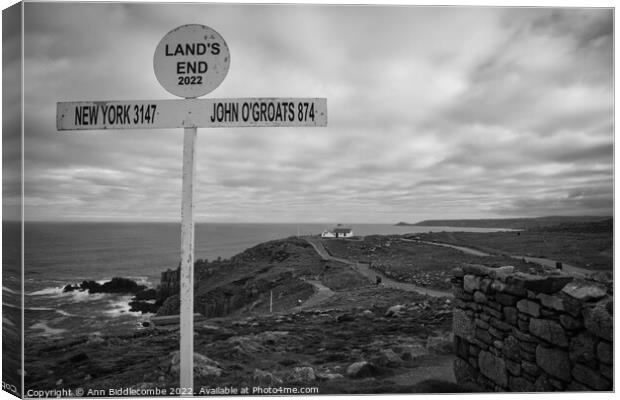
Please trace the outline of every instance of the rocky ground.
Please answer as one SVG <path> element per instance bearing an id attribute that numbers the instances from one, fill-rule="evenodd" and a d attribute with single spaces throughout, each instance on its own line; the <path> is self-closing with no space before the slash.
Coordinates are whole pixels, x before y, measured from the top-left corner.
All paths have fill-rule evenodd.
<path id="1" fill-rule="evenodd" d="M 426 297 L 414 291 L 417 286 L 450 292 L 450 269 L 464 264 L 513 265 L 522 270 L 531 270 L 533 266 L 501 254 L 481 257 L 454 249 L 424 243 L 411 236 L 370 236 L 348 240 L 321 240 L 319 248 L 302 238 L 291 238 L 264 243 L 226 260 L 198 260 L 195 270 L 195 310 L 208 318 L 195 324 L 195 387 L 315 386 L 324 394 L 352 393 L 455 392 L 464 390 L 455 385 L 452 364 L 454 359 L 451 334 L 452 300 L 448 297 Z M 50 389 L 62 387 L 105 389 L 113 387 L 168 388 L 178 386 L 178 326 L 157 327 L 152 324 L 122 336 L 94 336 L 40 344 L 26 343 L 26 389 Z M 121 279 L 96 287 L 91 281 L 65 290 L 124 291 L 135 294 L 132 305 L 137 309 L 157 309 L 158 315 L 178 314 L 178 270 L 163 272 L 160 286 L 154 290 L 135 286 Z M 375 285 L 356 265 L 358 261 L 369 263 L 374 270 L 402 284 L 398 287 Z M 450 236 L 456 244 L 469 245 L 458 236 Z"/>
<path id="2" fill-rule="evenodd" d="M 346 263 L 322 259 L 304 239 L 291 238 L 255 246 L 229 260 L 199 261 L 196 266 L 195 308 L 209 319 L 195 324 L 195 386 L 317 386 L 322 393 L 454 392 L 462 390 L 454 385 L 451 330 L 452 300 L 446 297 L 427 297 L 414 292 L 376 286 Z M 122 336 L 94 336 L 26 346 L 26 389 L 46 389 L 64 387 L 103 389 L 114 387 L 176 387 L 178 383 L 178 326 L 150 326 Z M 162 274 L 162 283 L 154 296 L 164 304 L 159 310 L 160 316 L 178 313 L 178 274 L 171 270 Z M 268 309 L 272 298 L 272 313 Z"/>
<path id="3" fill-rule="evenodd" d="M 512 265 L 523 271 L 539 267 L 502 255 L 495 255 L 482 257 L 464 253 L 455 249 L 426 244 L 415 240 L 413 235 L 405 236 L 394 235 L 386 236 L 380 236 L 376 235 L 348 240 L 322 240 L 323 244 L 332 255 L 370 263 L 372 268 L 392 279 L 434 289 L 449 291 L 451 287 L 450 280 L 450 270 L 456 266 L 468 263 L 488 265 Z"/>
<path id="4" fill-rule="evenodd" d="M 459 392 L 452 371 L 451 300 L 428 298 L 413 293 L 367 287 L 337 294 L 320 307 L 287 313 L 262 314 L 240 318 L 222 317 L 195 324 L 195 387 L 233 386 L 317 386 L 321 393 Z M 178 348 L 178 326 L 146 328 L 125 336 L 83 338 L 69 342 L 59 342 L 28 351 L 27 389 L 47 389 L 57 387 L 81 387 L 86 390 L 115 387 L 168 388 L 178 385 L 178 359 L 174 353 Z"/>

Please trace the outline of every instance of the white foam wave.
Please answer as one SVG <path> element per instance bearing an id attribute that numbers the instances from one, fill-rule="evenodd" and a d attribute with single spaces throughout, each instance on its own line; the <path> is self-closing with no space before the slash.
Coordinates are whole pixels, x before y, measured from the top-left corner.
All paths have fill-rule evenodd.
<path id="1" fill-rule="evenodd" d="M 63 291 L 64 287 L 49 287 L 40 290 L 28 293 L 26 293 L 26 295 L 31 296 L 52 296 L 57 297 L 63 295 Z"/>
<path id="2" fill-rule="evenodd" d="M 44 331 L 40 334 L 43 336 L 58 336 L 67 331 L 65 330 L 67 329 L 53 328 L 48 326 L 46 322 L 39 322 L 35 324 L 34 324 L 29 328 L 37 330 L 41 330 Z"/>
<path id="3" fill-rule="evenodd" d="M 147 276 L 129 276 L 128 279 L 130 279 L 134 281 L 139 285 L 143 285 L 149 287 L 151 287 L 149 280 Z"/>
<path id="4" fill-rule="evenodd" d="M 20 293 L 13 290 L 7 287 L 3 286 L 2 287 L 2 291 L 5 292 L 13 294 L 20 294 Z"/>
<path id="5" fill-rule="evenodd" d="M 26 310 L 37 311 L 52 311 L 57 313 L 63 316 L 76 316 L 73 314 L 71 314 L 61 309 L 52 308 L 44 307 L 28 307 L 30 308 L 26 308 Z"/>
<path id="6" fill-rule="evenodd" d="M 137 317 L 142 316 L 141 312 L 134 312 L 130 311 L 131 308 L 129 304 L 130 299 L 134 296 L 122 296 L 120 299 L 111 301 L 109 303 L 109 309 L 105 310 L 104 313 L 109 316 L 114 317 L 119 317 L 125 315 L 131 315 Z"/>
<path id="7" fill-rule="evenodd" d="M 85 290 L 75 290 L 67 292 L 64 292 L 64 287 L 49 287 L 33 292 L 27 293 L 27 295 L 32 296 L 44 296 L 57 298 L 64 297 L 71 297 L 73 302 L 78 302 L 93 301 L 102 299 L 107 293 L 96 293 L 92 294 Z"/>
<path id="8" fill-rule="evenodd" d="M 108 294 L 104 293 L 97 293 L 91 294 L 87 291 L 83 291 L 75 290 L 70 292 L 64 293 L 63 294 L 69 295 L 73 298 L 73 302 L 82 302 L 99 300 L 103 298 Z"/>

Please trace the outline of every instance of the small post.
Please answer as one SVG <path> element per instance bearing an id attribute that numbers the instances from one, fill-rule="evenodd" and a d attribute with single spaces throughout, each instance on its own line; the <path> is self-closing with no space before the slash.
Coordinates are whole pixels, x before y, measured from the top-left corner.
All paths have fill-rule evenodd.
<path id="1" fill-rule="evenodd" d="M 270 291 L 270 313 L 272 313 L 273 299 L 273 291 Z"/>
<path id="2" fill-rule="evenodd" d="M 195 183 L 195 142 L 197 134 L 197 127 L 184 128 L 182 192 L 181 257 L 180 282 L 180 388 L 185 389 L 193 388 L 193 321 L 193 307 L 194 301 L 193 297 L 194 275 L 194 221 L 193 217 L 194 205 L 193 199 Z"/>

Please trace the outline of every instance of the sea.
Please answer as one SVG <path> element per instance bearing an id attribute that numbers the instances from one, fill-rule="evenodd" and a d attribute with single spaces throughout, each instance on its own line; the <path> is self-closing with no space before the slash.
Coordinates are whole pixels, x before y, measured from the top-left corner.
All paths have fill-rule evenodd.
<path id="1" fill-rule="evenodd" d="M 128 303 L 132 296 L 113 294 L 93 294 L 77 291 L 64 293 L 63 288 L 69 284 L 77 284 L 85 280 L 94 280 L 102 283 L 114 277 L 128 278 L 149 287 L 156 287 L 159 283 L 161 272 L 178 267 L 180 258 L 180 223 L 74 223 L 26 222 L 24 234 L 24 336 L 27 343 L 45 342 L 51 339 L 65 339 L 74 336 L 120 334 L 143 328 L 143 323 L 153 315 L 130 311 Z M 245 224 L 197 223 L 195 230 L 195 259 L 207 259 L 228 258 L 262 242 L 299 235 L 317 235 L 330 226 L 323 224 Z M 402 234 L 435 231 L 465 230 L 482 232 L 495 231 L 491 229 L 383 225 L 379 224 L 349 224 L 357 236 L 376 234 Z M 12 277 L 19 271 L 3 267 L 3 309 L 19 307 L 19 276 Z"/>

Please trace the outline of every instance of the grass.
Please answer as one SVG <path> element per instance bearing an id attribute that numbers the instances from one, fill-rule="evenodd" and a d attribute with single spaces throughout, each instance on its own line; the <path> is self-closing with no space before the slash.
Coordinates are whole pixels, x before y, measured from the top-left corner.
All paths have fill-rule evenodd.
<path id="1" fill-rule="evenodd" d="M 423 239 L 476 248 L 489 253 L 527 256 L 548 258 L 591 270 L 612 270 L 613 264 L 613 233 L 588 233 L 553 231 L 524 231 L 522 232 L 503 232 L 483 233 L 461 232 L 435 232 L 416 235 Z"/>

